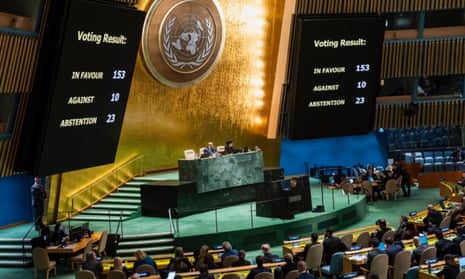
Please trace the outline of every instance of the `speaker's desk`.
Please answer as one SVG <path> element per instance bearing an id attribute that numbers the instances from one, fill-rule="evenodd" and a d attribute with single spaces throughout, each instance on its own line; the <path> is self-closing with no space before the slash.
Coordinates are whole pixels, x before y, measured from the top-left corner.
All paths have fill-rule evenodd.
<path id="1" fill-rule="evenodd" d="M 263 155 L 262 151 L 252 151 L 208 158 L 203 158 L 191 160 L 181 159 L 178 161 L 179 171 L 179 180 L 196 182 L 197 193 L 203 193 L 228 188 L 265 182 L 264 181 L 263 162 Z"/>

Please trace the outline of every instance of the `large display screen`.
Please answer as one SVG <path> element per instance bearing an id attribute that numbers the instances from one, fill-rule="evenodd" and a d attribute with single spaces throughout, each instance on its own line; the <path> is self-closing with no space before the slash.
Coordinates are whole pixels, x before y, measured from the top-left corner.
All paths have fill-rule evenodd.
<path id="1" fill-rule="evenodd" d="M 379 76 L 384 30 L 382 18 L 378 16 L 344 16 L 316 17 L 305 15 L 295 15 L 294 30 L 289 70 L 288 105 L 288 123 L 287 136 L 291 139 L 305 139 L 364 134 L 372 130 L 376 99 L 379 88 Z"/>
<path id="2" fill-rule="evenodd" d="M 27 169 L 36 175 L 45 175 L 57 173 L 110 163 L 114 161 L 138 50 L 145 13 L 125 5 L 99 1 L 77 0 L 59 0 L 52 4 L 52 11 L 49 19 L 39 62 L 37 77 L 33 92 L 36 103 L 30 106 L 40 106 L 39 118 L 34 121 L 39 128 L 32 143 L 36 147 L 31 154 L 34 158 L 28 160 Z"/>

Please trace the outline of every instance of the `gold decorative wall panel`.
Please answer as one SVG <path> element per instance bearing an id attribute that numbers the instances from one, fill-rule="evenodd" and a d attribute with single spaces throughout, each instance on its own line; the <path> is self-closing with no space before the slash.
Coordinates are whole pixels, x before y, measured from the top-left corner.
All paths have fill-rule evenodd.
<path id="1" fill-rule="evenodd" d="M 37 37 L 32 34 L 28 35 L 5 31 L 0 31 L 0 94 L 20 94 L 19 103 L 15 117 L 13 129 L 9 138 L 0 140 L 0 177 L 14 174 L 13 166 L 19 141 L 19 137 L 27 104 L 29 93 L 31 89 L 33 80 L 33 72 L 37 55 L 38 41 Z"/>
<path id="2" fill-rule="evenodd" d="M 59 212 L 70 210 L 64 201 L 68 199 L 77 191 L 81 191 L 131 157 L 144 155 L 144 171 L 157 171 L 176 168 L 178 159 L 184 156 L 183 150 L 192 148 L 197 151 L 209 141 L 213 141 L 217 145 L 224 145 L 226 140 L 233 139 L 236 147 L 244 147 L 253 148 L 258 145 L 263 151 L 265 166 L 279 166 L 280 139 L 270 140 L 266 138 L 267 118 L 269 113 L 278 47 L 277 43 L 280 34 L 282 13 L 284 0 L 259 0 L 251 1 L 221 0 L 220 4 L 224 14 L 226 23 L 226 39 L 222 56 L 217 65 L 208 77 L 198 84 L 187 88 L 172 88 L 164 85 L 154 79 L 147 69 L 140 53 L 137 59 L 118 149 L 115 164 L 61 174 L 61 179 L 52 179 L 51 191 L 55 192 L 61 186 Z M 152 1 L 139 1 L 137 8 L 143 10 L 148 9 Z M 81 203 L 74 208 L 84 208 Z"/>

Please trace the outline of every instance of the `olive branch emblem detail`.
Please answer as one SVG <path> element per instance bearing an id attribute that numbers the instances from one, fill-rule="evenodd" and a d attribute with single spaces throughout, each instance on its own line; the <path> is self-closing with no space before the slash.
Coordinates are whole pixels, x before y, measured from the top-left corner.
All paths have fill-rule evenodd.
<path id="1" fill-rule="evenodd" d="M 176 17 L 172 17 L 168 22 L 165 28 L 163 35 L 163 52 L 168 62 L 174 67 L 181 69 L 187 68 L 193 69 L 200 66 L 205 62 L 212 50 L 214 43 L 214 32 L 213 25 L 209 19 L 204 20 L 207 32 L 206 41 L 205 47 L 199 53 L 194 61 L 180 61 L 176 55 L 173 45 L 174 44 L 171 40 L 171 32 L 174 25 L 176 21 Z M 198 31 L 202 32 L 204 31 L 201 22 L 198 20 L 196 25 Z M 191 54 L 193 54 L 194 50 L 191 50 Z"/>

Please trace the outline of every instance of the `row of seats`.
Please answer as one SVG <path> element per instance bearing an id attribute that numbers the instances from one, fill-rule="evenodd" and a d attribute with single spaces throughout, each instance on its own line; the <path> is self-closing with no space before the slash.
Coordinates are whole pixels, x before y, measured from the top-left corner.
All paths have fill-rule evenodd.
<path id="1" fill-rule="evenodd" d="M 433 172 L 456 171 L 465 171 L 465 165 L 463 161 L 457 162 L 454 155 L 454 151 L 450 150 L 441 150 L 437 151 L 410 152 L 402 153 L 406 162 L 414 163 L 419 163 L 422 167 L 424 172 Z"/>
<path id="2" fill-rule="evenodd" d="M 388 146 L 390 150 L 428 148 L 433 148 L 455 146 L 461 145 L 462 141 L 462 130 L 460 126 L 447 127 L 445 126 L 440 126 L 438 127 L 426 127 L 406 129 L 389 129 L 385 130 L 388 141 Z"/>

